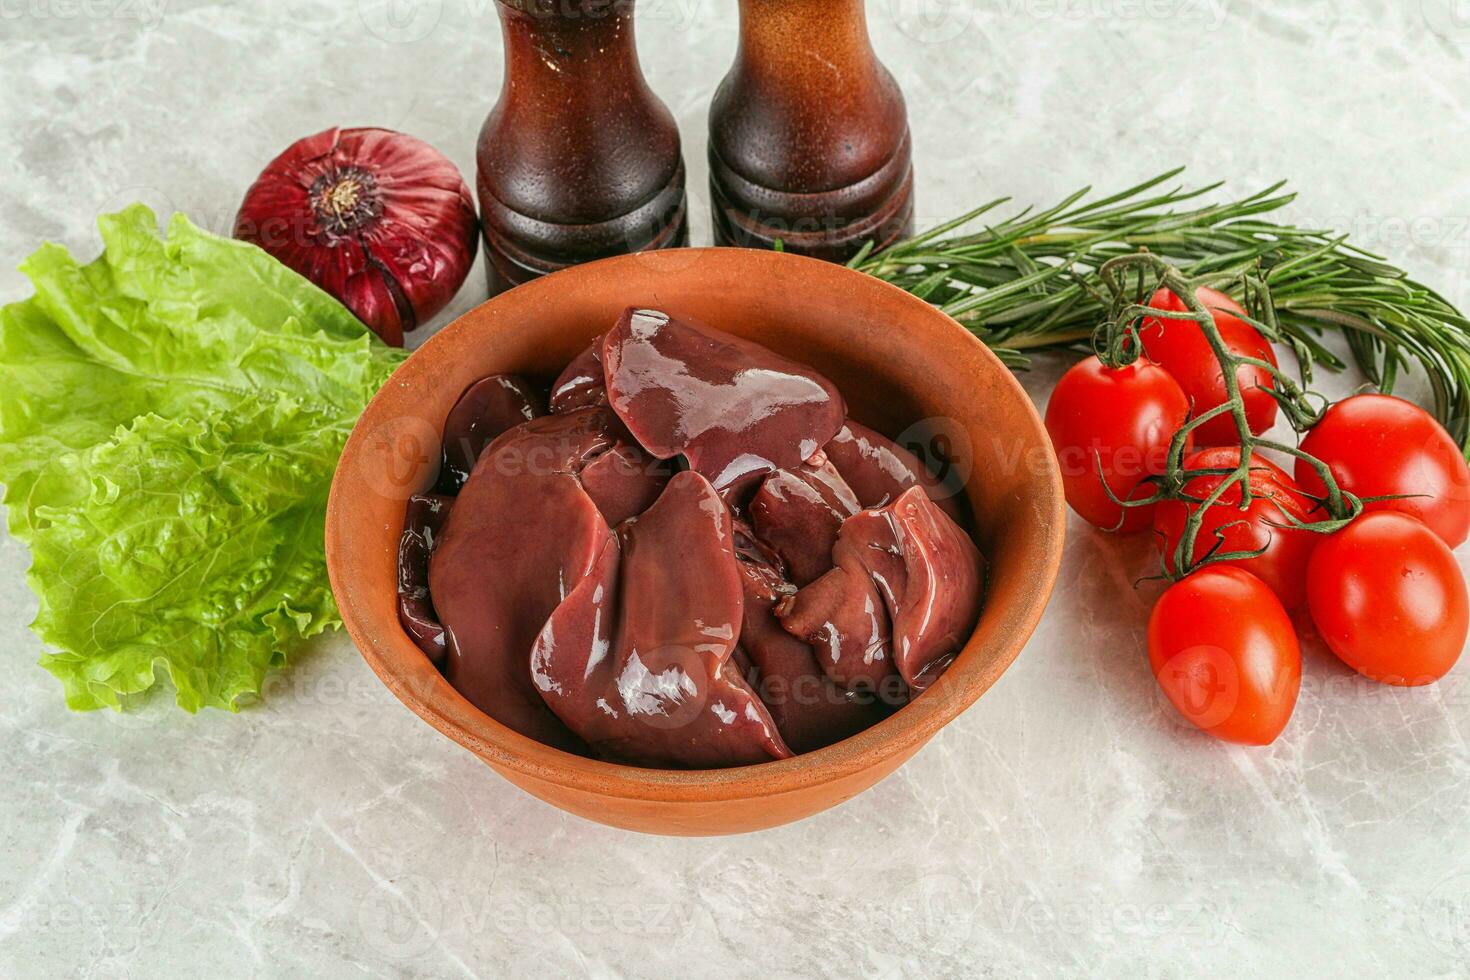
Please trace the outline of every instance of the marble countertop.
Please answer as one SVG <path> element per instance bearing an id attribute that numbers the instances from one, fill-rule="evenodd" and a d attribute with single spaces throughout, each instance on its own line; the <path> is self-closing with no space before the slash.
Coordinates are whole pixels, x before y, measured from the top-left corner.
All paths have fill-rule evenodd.
<path id="1" fill-rule="evenodd" d="M 182 715 L 165 696 L 137 715 L 71 714 L 37 660 L 24 548 L 0 539 L 0 976 L 943 976 L 1462 975 L 1470 969 L 1470 662 L 1436 687 L 1406 692 L 1358 682 L 1318 647 L 1308 650 L 1303 698 L 1285 735 L 1269 749 L 1229 748 L 1186 729 L 1158 696 L 1143 653 L 1151 546 L 1092 533 L 1074 518 L 1057 592 L 1033 641 L 998 685 L 896 775 L 850 803 L 798 825 L 732 840 L 648 839 L 579 821 L 522 794 L 396 703 L 341 636 L 320 643 L 244 714 Z M 1464 305 L 1470 303 L 1470 10 L 1459 0 L 871 0 L 874 42 L 906 91 L 913 121 L 921 225 L 1001 194 L 1043 205 L 1086 183 L 1117 189 L 1180 163 L 1240 194 L 1285 176 L 1301 194 L 1292 218 L 1352 232 Z M 491 0 L 0 0 L 0 301 L 28 294 L 13 265 L 45 238 L 94 252 L 96 214 L 139 199 L 226 233 L 243 190 L 267 160 L 296 138 L 334 124 L 400 127 L 432 142 L 472 173 L 474 137 L 500 86 L 500 38 Z M 698 242 L 708 242 L 704 113 L 734 50 L 734 5 L 720 0 L 641 0 L 639 30 L 647 76 L 680 119 Z M 1047 362 L 1023 379 L 1040 405 L 1059 371 Z M 442 321 L 484 299 L 477 272 Z M 1342 393 L 1362 380 L 1348 375 L 1325 386 Z"/>

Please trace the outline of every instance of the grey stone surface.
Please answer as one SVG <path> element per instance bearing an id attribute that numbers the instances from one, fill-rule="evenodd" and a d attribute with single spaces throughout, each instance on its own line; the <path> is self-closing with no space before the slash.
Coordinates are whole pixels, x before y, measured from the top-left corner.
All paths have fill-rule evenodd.
<path id="1" fill-rule="evenodd" d="M 341 637 L 321 643 L 251 711 L 185 716 L 160 699 L 140 715 L 69 715 L 55 683 L 37 666 L 23 547 L 0 542 L 0 976 L 925 976 L 1467 975 L 1470 959 L 1470 663 L 1435 688 L 1405 692 L 1359 683 L 1310 643 L 1302 701 L 1286 734 L 1270 749 L 1227 748 L 1185 729 L 1158 697 L 1144 657 L 1144 622 L 1155 591 L 1132 583 L 1154 566 L 1148 542 L 1107 540 L 1075 521 L 1057 594 L 1031 645 L 999 685 L 895 776 L 855 801 L 800 825 L 733 840 L 646 839 L 584 823 L 523 795 L 399 706 Z M 1085 183 L 1114 189 L 1179 163 L 1240 193 L 1285 176 L 1302 192 L 1293 217 L 1353 232 L 1462 304 L 1470 303 L 1470 173 L 1463 164 L 1470 113 L 1470 6 L 1459 0 L 877 0 L 869 5 L 876 45 L 906 90 L 913 115 L 921 222 L 937 221 L 999 194 L 1042 205 Z M 0 300 L 28 294 L 14 264 L 45 238 L 92 252 L 95 214 L 138 198 L 226 233 L 242 191 L 269 158 L 296 138 L 333 124 L 399 127 L 435 143 L 470 173 L 476 132 L 500 85 L 500 37 L 490 0 L 0 0 Z M 724 0 L 642 0 L 639 27 L 647 74 L 681 121 L 695 202 L 695 242 L 706 242 L 704 112 L 734 49 L 734 5 Z M 1044 363 L 1024 383 L 1042 404 L 1059 368 Z M 478 272 L 441 322 L 484 298 Z"/>

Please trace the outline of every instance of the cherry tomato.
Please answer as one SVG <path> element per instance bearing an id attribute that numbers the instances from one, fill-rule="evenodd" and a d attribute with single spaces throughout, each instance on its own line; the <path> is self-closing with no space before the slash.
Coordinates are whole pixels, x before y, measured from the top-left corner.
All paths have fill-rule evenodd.
<path id="1" fill-rule="evenodd" d="M 1290 720 L 1301 686 L 1301 659 L 1298 639 L 1286 610 L 1262 580 L 1240 568 L 1220 565 L 1207 567 L 1170 587 L 1156 603 L 1147 629 L 1150 664 L 1160 686 L 1175 708 L 1191 723 L 1221 740 L 1251 745 L 1267 745 L 1276 739 Z"/>
<path id="2" fill-rule="evenodd" d="M 1227 402 L 1223 373 L 1203 331 L 1196 321 L 1149 318 L 1138 332 L 1146 355 L 1173 375 L 1193 405 L 1194 414 L 1201 414 Z M 1242 307 L 1227 295 L 1204 286 L 1196 291 L 1200 300 L 1210 310 L 1227 348 L 1236 354 L 1265 360 L 1274 366 L 1278 363 L 1270 344 L 1254 327 L 1239 318 L 1246 314 Z M 1263 369 L 1246 365 L 1236 372 L 1251 432 L 1258 435 L 1272 427 L 1279 407 L 1267 389 L 1273 387 L 1272 377 Z M 1240 440 L 1232 416 L 1221 416 L 1205 423 L 1194 431 L 1195 442 L 1202 446 L 1238 445 Z M 1155 309 L 1187 311 L 1185 303 L 1170 290 L 1160 289 L 1148 302 Z"/>
<path id="3" fill-rule="evenodd" d="M 1081 516 L 1096 527 L 1127 532 L 1147 529 L 1152 519 L 1151 508 L 1122 508 L 1110 499 L 1104 485 L 1119 499 L 1137 499 L 1150 496 L 1151 488 L 1138 486 L 1143 479 L 1164 472 L 1170 440 L 1188 418 L 1189 402 L 1175 380 L 1161 368 L 1143 359 L 1121 369 L 1106 368 L 1094 355 L 1069 368 L 1052 393 L 1045 419 L 1058 458 L 1068 503 Z"/>
<path id="4" fill-rule="evenodd" d="M 1438 680 L 1451 669 L 1459 657 L 1470 629 L 1470 605 L 1463 576 L 1450 548 L 1428 528 L 1412 518 L 1394 511 L 1366 514 L 1319 545 L 1309 565 L 1308 590 L 1311 616 L 1325 642 L 1340 659 L 1368 678 L 1399 686 L 1420 686 Z"/>
<path id="5" fill-rule="evenodd" d="M 1286 512 L 1300 521 L 1308 521 L 1314 506 L 1282 469 L 1261 455 L 1253 455 L 1249 480 L 1252 493 L 1251 503 L 1242 511 L 1240 486 L 1232 485 L 1204 515 L 1194 548 L 1194 560 L 1200 560 L 1217 545 L 1217 531 L 1224 539 L 1219 551 L 1266 551 L 1254 558 L 1226 563 L 1253 573 L 1268 585 L 1288 610 L 1305 603 L 1307 566 L 1317 542 L 1317 534 L 1291 528 Z M 1154 527 L 1166 566 L 1172 573 L 1177 546 L 1184 532 L 1186 520 L 1200 505 L 1168 500 L 1155 508 Z M 1186 459 L 1187 469 L 1220 469 L 1236 467 L 1240 458 L 1240 447 L 1220 447 L 1199 451 Z M 1198 499 L 1205 498 L 1225 481 L 1223 476 L 1196 477 L 1185 485 L 1185 492 Z"/>
<path id="6" fill-rule="evenodd" d="M 1458 445 L 1431 415 L 1410 402 L 1388 395 L 1366 394 L 1350 397 L 1331 406 L 1301 444 L 1304 451 L 1329 465 L 1341 488 L 1362 497 L 1405 494 L 1418 495 L 1367 504 L 1367 511 L 1396 511 L 1419 519 L 1453 549 L 1470 537 L 1470 470 Z M 1314 468 L 1299 459 L 1294 473 L 1301 488 L 1318 497 L 1325 495 L 1325 486 Z"/>

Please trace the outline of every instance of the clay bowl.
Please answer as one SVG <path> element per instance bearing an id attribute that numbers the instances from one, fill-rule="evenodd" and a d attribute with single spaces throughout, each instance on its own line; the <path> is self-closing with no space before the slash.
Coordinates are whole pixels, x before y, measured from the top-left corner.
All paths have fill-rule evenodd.
<path id="1" fill-rule="evenodd" d="M 892 772 L 993 685 L 1031 636 L 1052 590 L 1060 560 L 1065 522 L 1060 478 L 1045 431 L 1027 395 L 1000 361 L 954 321 L 901 290 L 846 268 L 792 255 L 743 249 L 687 249 L 617 257 L 561 271 L 504 293 L 463 316 L 427 342 L 375 396 L 350 437 L 333 483 L 327 517 L 326 549 L 331 582 L 348 631 L 372 669 L 407 707 L 521 788 L 573 814 L 618 827 L 659 834 L 712 835 L 752 831 L 798 820 L 850 799 Z M 990 561 L 988 596 L 981 620 L 959 658 L 925 695 L 866 732 L 817 752 L 752 767 L 707 771 L 663 771 L 616 765 L 570 755 L 525 738 L 483 715 L 450 686 L 398 626 L 395 604 L 396 558 L 407 496 L 429 486 L 436 472 L 441 425 L 456 398 L 471 382 L 498 371 L 552 377 L 629 304 L 661 308 L 754 340 L 825 372 L 842 390 L 856 419 L 890 435 L 925 433 L 919 441 L 945 448 L 975 516 L 977 540 Z"/>

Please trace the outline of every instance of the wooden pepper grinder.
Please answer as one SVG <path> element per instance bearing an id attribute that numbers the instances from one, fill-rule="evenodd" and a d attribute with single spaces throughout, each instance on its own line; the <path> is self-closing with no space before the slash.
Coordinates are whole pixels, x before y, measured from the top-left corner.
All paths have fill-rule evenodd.
<path id="1" fill-rule="evenodd" d="M 904 100 L 895 80 L 877 58 L 869 40 L 863 0 L 740 0 L 740 40 L 736 61 L 716 93 L 710 115 L 710 180 L 716 243 L 769 248 L 779 238 L 787 251 L 845 262 L 869 239 L 883 247 L 912 233 L 913 216 L 911 146 Z"/>
<path id="2" fill-rule="evenodd" d="M 566 266 L 621 253 L 686 245 L 685 175 L 675 118 L 647 86 L 635 50 L 632 0 L 497 0 L 505 47 L 505 73 L 501 96 L 483 126 L 478 143 L 478 188 L 491 294 Z"/>

